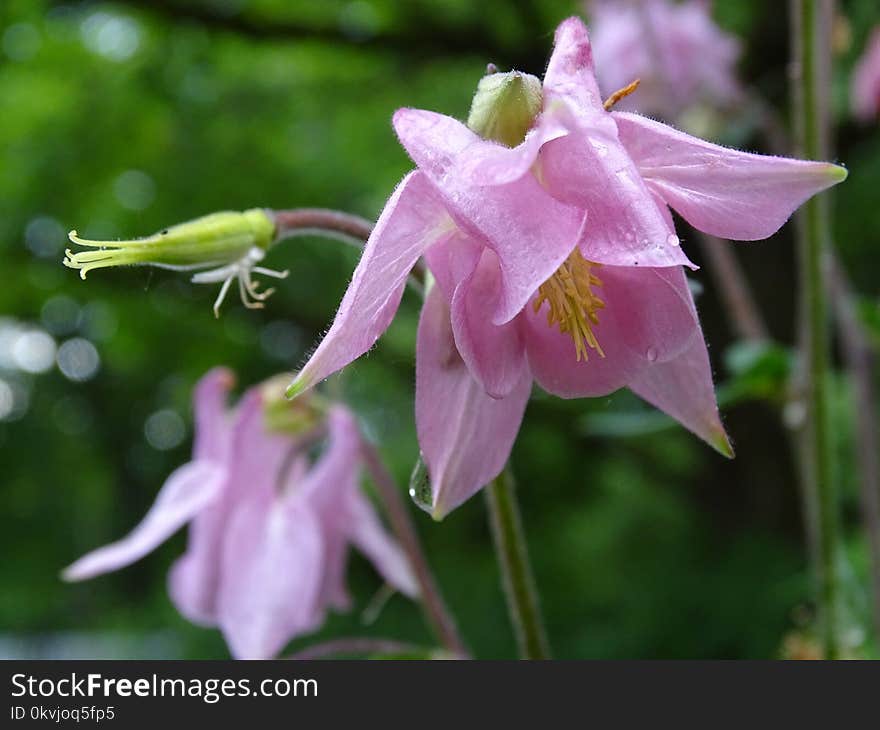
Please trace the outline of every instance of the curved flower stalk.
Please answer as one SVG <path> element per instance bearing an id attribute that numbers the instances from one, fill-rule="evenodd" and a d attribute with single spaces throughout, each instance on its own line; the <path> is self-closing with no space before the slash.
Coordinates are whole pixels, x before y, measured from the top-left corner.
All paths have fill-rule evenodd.
<path id="1" fill-rule="evenodd" d="M 853 71 L 850 92 L 851 106 L 854 116 L 863 122 L 868 123 L 880 117 L 880 27 L 876 27 L 872 32 L 866 48 Z"/>
<path id="2" fill-rule="evenodd" d="M 385 530 L 372 506 L 358 487 L 361 439 L 354 416 L 340 405 L 331 406 L 326 417 L 327 447 L 314 464 L 306 453 L 313 440 L 267 429 L 267 394 L 259 388 L 249 390 L 233 410 L 226 410 L 225 401 L 234 379 L 229 371 L 215 368 L 197 386 L 195 398 L 196 433 L 193 460 L 175 471 L 168 479 L 142 522 L 126 538 L 86 554 L 63 572 L 66 580 L 81 580 L 124 567 L 143 557 L 188 522 L 189 542 L 186 553 L 173 565 L 169 577 L 169 592 L 180 613 L 197 624 L 220 627 L 235 658 L 271 658 L 292 638 L 318 629 L 329 609 L 345 610 L 350 603 L 345 584 L 345 568 L 349 546 L 354 546 L 367 556 L 389 584 L 412 598 L 419 592 L 405 555 Z"/>
<path id="3" fill-rule="evenodd" d="M 549 392 L 564 398 L 603 396 L 625 386 L 671 415 L 727 456 L 732 451 L 717 412 L 708 355 L 683 267 L 691 265 L 674 231 L 670 206 L 699 229 L 728 238 L 752 240 L 770 237 L 805 199 L 845 178 L 846 170 L 831 164 L 749 154 L 713 145 L 634 114 L 605 111 L 594 74 L 591 48 L 584 25 L 576 17 L 561 23 L 542 88 L 540 112 L 515 148 L 484 138 L 455 119 L 429 111 L 402 108 L 394 116 L 394 129 L 418 168 L 406 176 L 389 200 L 372 233 L 330 330 L 288 389 L 290 397 L 304 391 L 366 352 L 389 325 L 399 304 L 408 272 L 422 256 L 437 282 L 422 312 L 417 347 L 416 422 L 432 488 L 430 510 L 439 519 L 467 499 L 501 471 L 515 439 L 533 381 Z M 511 73 L 509 82 L 520 84 L 525 101 L 532 84 L 515 81 L 523 74 Z"/>
<path id="4" fill-rule="evenodd" d="M 741 98 L 742 90 L 736 78 L 735 69 L 740 53 L 739 40 L 717 27 L 711 16 L 711 3 L 701 0 L 678 2 L 671 0 L 595 0 L 587 3 L 590 20 L 594 55 L 599 72 L 600 88 L 606 96 L 637 78 L 642 80 L 638 95 L 622 101 L 619 108 L 674 119 L 684 112 L 701 104 L 722 108 L 730 106 Z"/>

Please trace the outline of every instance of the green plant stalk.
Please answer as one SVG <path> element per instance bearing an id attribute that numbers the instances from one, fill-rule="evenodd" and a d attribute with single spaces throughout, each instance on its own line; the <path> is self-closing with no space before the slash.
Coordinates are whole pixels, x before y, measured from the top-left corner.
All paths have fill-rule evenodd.
<path id="1" fill-rule="evenodd" d="M 508 467 L 485 489 L 493 537 L 502 575 L 502 582 L 510 616 L 516 636 L 520 657 L 524 659 L 550 659 L 550 652 L 540 612 L 537 592 L 529 560 L 526 541 L 513 477 Z"/>
<path id="2" fill-rule="evenodd" d="M 826 196 L 816 196 L 803 207 L 798 233 L 800 308 L 806 399 L 808 410 L 807 432 L 805 436 L 806 479 L 814 514 L 817 542 L 815 556 L 818 585 L 818 604 L 823 648 L 825 658 L 837 658 L 840 654 L 838 558 L 840 531 L 829 417 L 829 328 L 826 278 L 826 260 L 830 237 L 830 217 Z M 825 159 L 827 151 L 827 101 L 824 96 L 828 81 L 829 45 L 823 34 L 830 31 L 830 25 L 826 27 L 827 5 L 821 0 L 792 0 L 794 64 L 794 117 L 796 121 L 800 150 L 807 159 Z"/>

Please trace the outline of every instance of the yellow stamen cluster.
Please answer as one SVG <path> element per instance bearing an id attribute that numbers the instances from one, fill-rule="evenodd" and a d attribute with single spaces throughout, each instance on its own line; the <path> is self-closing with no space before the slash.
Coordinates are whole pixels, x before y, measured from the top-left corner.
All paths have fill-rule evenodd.
<path id="1" fill-rule="evenodd" d="M 603 283 L 593 271 L 600 266 L 583 258 L 576 248 L 568 258 L 551 277 L 539 287 L 538 295 L 533 304 L 534 311 L 538 312 L 545 301 L 549 304 L 547 321 L 549 326 L 558 325 L 559 331 L 570 335 L 575 345 L 577 360 L 588 361 L 588 348 L 592 348 L 603 358 L 604 354 L 592 329 L 599 324 L 598 311 L 605 307 L 605 302 L 593 293 L 592 287 L 600 287 Z"/>

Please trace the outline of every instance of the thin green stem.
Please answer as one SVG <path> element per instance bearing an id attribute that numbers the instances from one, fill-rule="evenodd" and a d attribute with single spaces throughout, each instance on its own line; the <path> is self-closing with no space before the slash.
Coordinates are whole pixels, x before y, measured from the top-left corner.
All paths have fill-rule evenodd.
<path id="1" fill-rule="evenodd" d="M 521 659 L 550 659 L 549 648 L 540 612 L 537 592 L 529 561 L 526 542 L 513 477 L 508 467 L 486 489 L 487 501 L 495 546 L 502 574 L 502 581 L 510 616 L 515 631 Z"/>
<path id="2" fill-rule="evenodd" d="M 805 446 L 806 474 L 814 515 L 817 540 L 816 559 L 821 634 L 825 658 L 836 658 L 840 655 L 838 555 L 840 532 L 829 419 L 828 395 L 829 365 L 829 335 L 826 278 L 827 254 L 830 238 L 830 214 L 825 196 L 816 196 L 804 206 L 798 232 L 800 267 L 799 279 L 801 328 L 808 421 Z M 825 36 L 830 30 L 830 18 L 826 18 L 829 5 L 821 0 L 792 0 L 794 97 L 794 116 L 797 121 L 799 145 L 804 156 L 810 159 L 825 159 L 827 152 L 828 121 L 826 97 L 830 62 L 829 43 Z"/>

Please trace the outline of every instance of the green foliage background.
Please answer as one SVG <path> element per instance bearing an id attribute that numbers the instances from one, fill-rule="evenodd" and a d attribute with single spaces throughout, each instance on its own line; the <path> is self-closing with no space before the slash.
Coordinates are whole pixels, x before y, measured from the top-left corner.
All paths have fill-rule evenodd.
<path id="1" fill-rule="evenodd" d="M 393 109 L 412 105 L 463 117 L 486 62 L 541 73 L 557 21 L 580 9 L 572 2 L 472 2 L 464 0 L 286 2 L 282 0 L 75 2 L 7 0 L 0 6 L 0 322 L 46 327 L 59 343 L 78 336 L 94 342 L 101 360 L 97 377 L 77 384 L 55 369 L 36 375 L 0 369 L 0 378 L 28 397 L 27 409 L 0 423 L 0 553 L 0 654 L 15 655 L 226 657 L 219 634 L 192 626 L 177 615 L 165 592 L 165 571 L 184 546 L 182 534 L 128 570 L 81 585 L 61 584 L 58 570 L 85 551 L 124 534 L 143 514 L 167 474 L 189 456 L 191 385 L 215 363 L 232 366 L 244 386 L 297 366 L 330 320 L 358 257 L 356 251 L 321 239 L 295 239 L 272 251 L 266 264 L 293 272 L 262 312 L 250 312 L 231 301 L 218 322 L 210 312 L 215 289 L 195 286 L 171 272 L 136 269 L 94 272 L 85 283 L 60 264 L 69 228 L 96 239 L 142 235 L 214 210 L 325 205 L 374 217 L 410 163 L 389 126 Z M 810 584 L 794 471 L 776 409 L 790 360 L 785 348 L 757 354 L 736 344 L 707 274 L 695 274 L 706 290 L 698 300 L 717 376 L 733 396 L 725 418 L 739 455 L 729 463 L 622 392 L 603 400 L 563 402 L 536 393 L 513 456 L 550 639 L 558 657 L 775 657 L 792 632 L 809 632 Z M 838 156 L 852 172 L 836 196 L 836 240 L 864 303 L 865 319 L 878 337 L 876 246 L 880 237 L 880 132 L 848 121 L 846 92 L 849 72 L 880 12 L 873 0 L 842 3 L 851 21 L 851 41 L 841 49 L 835 86 Z M 481 499 L 475 498 L 440 525 L 416 514 L 429 556 L 468 642 L 480 657 L 512 657 L 514 650 Z M 412 411 L 414 341 L 419 301 L 408 293 L 396 321 L 377 349 L 327 386 L 355 407 L 403 486 L 417 454 Z M 742 76 L 786 116 L 787 25 L 776 2 L 715 2 L 718 20 L 743 38 Z M 869 654 L 867 557 L 859 522 L 848 381 L 840 376 L 837 415 L 849 560 L 848 610 L 858 654 Z M 790 226 L 770 241 L 737 248 L 776 339 L 792 342 L 794 268 Z M 365 562 L 355 557 L 350 578 L 357 608 L 294 646 L 341 634 L 377 635 L 430 644 L 418 609 L 394 596 L 374 623 L 364 626 L 360 617 L 379 583 Z M 144 436 L 149 416 L 168 409 L 184 419 L 186 437 L 158 450 Z M 700 261 L 693 234 L 681 228 L 690 256 Z M 746 128 L 739 143 L 755 149 L 761 140 Z"/>

